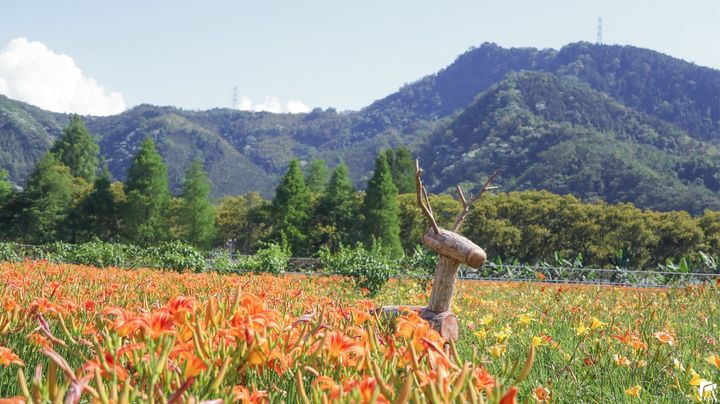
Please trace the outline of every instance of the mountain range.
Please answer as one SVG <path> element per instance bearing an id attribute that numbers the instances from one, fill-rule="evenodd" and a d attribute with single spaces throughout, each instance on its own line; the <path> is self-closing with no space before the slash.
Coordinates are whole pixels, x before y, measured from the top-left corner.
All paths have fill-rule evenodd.
<path id="1" fill-rule="evenodd" d="M 497 181 L 502 190 L 545 189 L 562 194 L 572 193 L 585 200 L 633 203 L 640 207 L 664 210 L 681 209 L 697 214 L 704 209 L 720 210 L 720 70 L 703 67 L 647 49 L 630 46 L 594 44 L 579 42 L 558 49 L 505 48 L 489 43 L 468 50 L 444 69 L 413 82 L 358 111 L 340 112 L 333 109 L 316 109 L 306 114 L 279 114 L 219 109 L 192 111 L 171 107 L 140 105 L 115 116 L 84 118 L 113 176 L 122 181 L 142 139 L 151 135 L 167 164 L 173 190 L 178 192 L 186 169 L 194 159 L 203 159 L 217 197 L 259 191 L 268 198 L 293 157 L 305 162 L 322 157 L 331 167 L 344 159 L 358 188 L 364 187 L 379 149 L 406 145 L 420 159 L 427 172 L 427 183 L 433 192 L 450 191 L 458 182 L 472 188 L 497 169 L 501 171 Z M 69 115 L 49 112 L 0 95 L 0 169 L 8 170 L 10 180 L 21 187 L 37 160 L 47 151 L 69 120 Z"/>

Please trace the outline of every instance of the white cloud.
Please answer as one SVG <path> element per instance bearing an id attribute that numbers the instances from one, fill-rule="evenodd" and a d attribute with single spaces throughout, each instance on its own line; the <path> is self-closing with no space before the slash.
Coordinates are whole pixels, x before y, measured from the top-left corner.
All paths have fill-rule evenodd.
<path id="1" fill-rule="evenodd" d="M 108 92 L 94 79 L 84 76 L 82 71 L 70 56 L 55 53 L 40 42 L 29 41 L 25 38 L 16 38 L 9 42 L 4 51 L 0 52 L 0 93 L 14 99 L 26 102 L 51 111 L 95 115 L 109 115 L 122 112 L 126 107 L 122 94 L 115 92 Z"/>
<path id="2" fill-rule="evenodd" d="M 284 103 L 274 96 L 266 96 L 262 102 L 254 103 L 248 96 L 243 96 L 240 101 L 238 107 L 241 110 L 258 112 L 263 111 L 277 113 L 305 113 L 310 112 L 310 108 L 300 101 L 294 100 L 290 100 Z"/>
<path id="3" fill-rule="evenodd" d="M 287 106 L 288 112 L 293 113 L 306 113 L 310 112 L 310 108 L 306 105 L 300 101 L 292 100 L 291 100 L 287 102 Z"/>

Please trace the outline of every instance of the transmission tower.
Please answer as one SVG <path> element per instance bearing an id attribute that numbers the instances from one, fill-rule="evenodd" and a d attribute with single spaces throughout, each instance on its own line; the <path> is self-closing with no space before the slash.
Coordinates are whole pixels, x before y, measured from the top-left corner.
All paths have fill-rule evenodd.
<path id="1" fill-rule="evenodd" d="M 234 86 L 233 89 L 232 110 L 237 110 L 238 108 L 238 101 L 239 103 L 238 97 L 239 91 L 237 86 Z"/>
<path id="2" fill-rule="evenodd" d="M 596 42 L 597 44 L 601 44 L 603 43 L 602 32 L 602 17 L 598 17 L 597 24 L 597 35 Z"/>

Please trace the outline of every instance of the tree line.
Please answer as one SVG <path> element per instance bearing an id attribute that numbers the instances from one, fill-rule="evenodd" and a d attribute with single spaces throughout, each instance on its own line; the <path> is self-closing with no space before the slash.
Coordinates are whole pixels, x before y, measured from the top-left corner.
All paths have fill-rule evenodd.
<path id="1" fill-rule="evenodd" d="M 209 197 L 210 184 L 201 162 L 197 161 L 188 168 L 181 195 L 173 197 L 169 190 L 167 169 L 151 138 L 145 139 L 134 158 L 125 183 L 113 181 L 105 164 L 101 164 L 98 146 L 79 117 L 74 115 L 52 148 L 36 165 L 23 190 L 18 192 L 12 189 L 6 179 L 6 173 L 0 173 L 0 235 L 1 239 L 33 244 L 42 244 L 57 241 L 76 243 L 98 240 L 109 242 L 124 242 L 144 246 L 172 240 L 183 240 L 198 247 L 211 248 L 215 241 L 215 213 Z"/>
<path id="2" fill-rule="evenodd" d="M 99 154 L 99 147 L 80 118 L 74 115 L 52 148 L 36 165 L 23 191 L 14 190 L 7 180 L 7 173 L 0 171 L 0 239 L 31 244 L 42 244 L 57 241 L 80 243 L 94 240 L 129 243 L 140 246 L 156 245 L 171 240 L 180 240 L 199 248 L 208 249 L 229 244 L 244 252 L 252 252 L 268 242 L 286 243 L 296 255 L 310 255 L 323 245 L 340 246 L 362 241 L 370 244 L 376 239 L 392 257 L 402 256 L 399 229 L 398 185 L 404 193 L 413 185 L 411 155 L 405 148 L 383 152 L 377 159 L 375 173 L 362 198 L 355 190 L 345 164 L 340 163 L 331 174 L 322 159 L 311 162 L 303 174 L 298 160 L 291 161 L 272 201 L 267 203 L 255 193 L 222 199 L 217 209 L 210 197 L 211 186 L 201 161 L 196 161 L 187 169 L 181 194 L 173 197 L 168 186 L 168 171 L 150 136 L 143 141 L 132 162 L 125 182 L 113 181 Z"/>
<path id="3" fill-rule="evenodd" d="M 292 159 L 272 199 L 267 201 L 256 192 L 210 200 L 211 185 L 200 161 L 196 161 L 187 169 L 181 194 L 173 196 L 169 190 L 167 169 L 151 138 L 147 138 L 136 153 L 125 182 L 113 181 L 99 156 L 99 148 L 79 117 L 74 116 L 50 151 L 37 164 L 24 189 L 16 191 L 0 172 L 0 239 L 38 245 L 58 241 L 78 243 L 94 240 L 149 246 L 177 239 L 199 248 L 229 247 L 243 253 L 252 253 L 270 243 L 285 244 L 294 256 L 310 256 L 325 248 L 333 251 L 360 243 L 368 248 L 374 246 L 392 258 L 413 254 L 427 225 L 415 199 L 414 167 L 410 151 L 403 147 L 381 151 L 376 158 L 374 171 L 364 191 L 355 190 L 346 165 L 341 162 L 331 171 L 322 159 L 303 164 Z M 638 209 L 629 204 L 584 203 L 572 196 L 561 196 L 541 191 L 488 194 L 477 202 L 467 220 L 464 233 L 487 251 L 491 259 L 517 260 L 527 263 L 551 260 L 559 255 L 570 258 L 581 257 L 585 265 L 645 268 L 702 251 L 714 255 L 720 254 L 720 213 L 712 210 L 694 218 L 685 212 L 660 212 Z M 440 226 L 451 226 L 462 205 L 448 194 L 429 197 Z"/>

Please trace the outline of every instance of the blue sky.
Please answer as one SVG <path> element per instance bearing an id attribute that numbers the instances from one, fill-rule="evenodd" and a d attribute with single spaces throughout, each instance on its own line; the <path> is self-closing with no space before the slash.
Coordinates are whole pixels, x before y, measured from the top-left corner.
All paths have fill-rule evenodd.
<path id="1" fill-rule="evenodd" d="M 650 48 L 702 65 L 720 68 L 720 0 L 654 1 L 510 1 L 260 1 L 47 1 L 16 1 L 3 5 L 3 21 L 0 25 L 0 63 L 5 46 L 20 36 L 43 44 L 50 53 L 68 55 L 85 78 L 95 80 L 99 90 L 91 82 L 77 94 L 104 92 L 109 106 L 111 91 L 121 96 L 125 107 L 148 103 L 196 109 L 231 106 L 234 85 L 251 102 L 249 109 L 278 100 L 285 110 L 289 100 L 311 107 L 335 107 L 342 110 L 358 109 L 412 81 L 441 69 L 470 47 L 487 41 L 506 46 L 560 47 L 572 41 L 595 41 L 597 16 L 603 16 L 605 42 L 637 45 Z M 11 88 L 16 76 L 40 75 L 60 60 L 49 57 L 48 68 L 16 67 L 5 71 L 6 88 Z M 40 84 L 33 92 L 50 91 L 63 92 Z M 4 73 L 0 64 L 0 93 Z M 28 44 L 14 43 L 18 49 Z M 70 101 L 59 99 L 58 106 Z"/>

